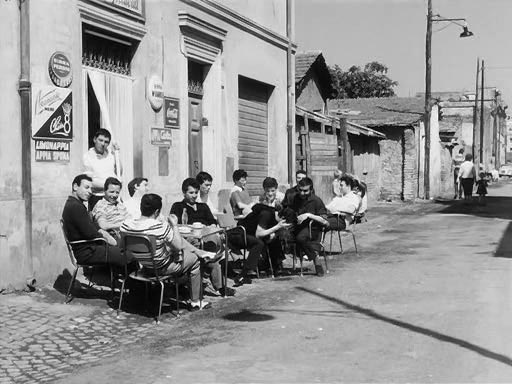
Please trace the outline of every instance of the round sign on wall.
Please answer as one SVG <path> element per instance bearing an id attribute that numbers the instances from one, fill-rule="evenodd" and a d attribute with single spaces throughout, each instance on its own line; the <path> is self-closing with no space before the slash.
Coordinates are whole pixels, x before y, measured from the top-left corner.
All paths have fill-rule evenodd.
<path id="1" fill-rule="evenodd" d="M 160 110 L 163 104 L 163 100 L 164 94 L 162 81 L 158 75 L 152 75 L 148 81 L 148 89 L 147 91 L 148 99 L 152 108 L 156 111 Z"/>
<path id="2" fill-rule="evenodd" d="M 55 85 L 61 87 L 67 87 L 71 84 L 72 80 L 71 62 L 67 56 L 62 52 L 56 52 L 50 57 L 49 64 L 49 72 L 50 78 Z"/>

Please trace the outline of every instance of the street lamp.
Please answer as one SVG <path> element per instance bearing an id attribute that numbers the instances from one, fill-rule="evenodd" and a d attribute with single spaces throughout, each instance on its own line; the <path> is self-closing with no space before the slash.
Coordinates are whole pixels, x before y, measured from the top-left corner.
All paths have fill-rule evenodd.
<path id="1" fill-rule="evenodd" d="M 424 124 L 425 130 L 425 144 L 424 167 L 424 191 L 425 199 L 430 199 L 430 125 L 432 97 L 431 96 L 431 67 L 432 65 L 431 58 L 432 22 L 449 22 L 460 26 L 464 29 L 460 36 L 461 38 L 473 36 L 472 32 L 468 30 L 467 24 L 465 18 L 455 18 L 449 19 L 441 18 L 440 15 L 433 15 L 432 10 L 432 0 L 428 0 L 427 11 L 426 49 L 425 50 L 426 65 L 425 80 L 425 120 Z M 462 20 L 464 24 L 457 23 Z"/>

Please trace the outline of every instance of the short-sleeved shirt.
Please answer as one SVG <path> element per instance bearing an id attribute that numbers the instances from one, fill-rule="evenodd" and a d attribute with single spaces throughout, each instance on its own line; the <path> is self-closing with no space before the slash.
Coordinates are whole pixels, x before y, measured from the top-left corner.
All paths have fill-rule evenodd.
<path id="1" fill-rule="evenodd" d="M 87 174 L 93 178 L 93 193 L 99 195 L 103 195 L 103 191 L 105 180 L 109 177 L 116 177 L 115 170 L 115 159 L 113 154 L 108 149 L 102 154 L 97 153 L 94 147 L 86 152 L 83 157 L 83 165 Z"/>
<path id="2" fill-rule="evenodd" d="M 121 227 L 121 232 L 125 232 L 155 236 L 156 242 L 156 247 L 154 259 L 156 268 L 159 269 L 164 269 L 172 262 L 174 255 L 173 251 L 170 245 L 174 237 L 174 232 L 168 223 L 154 219 L 142 218 L 136 219 L 129 219 L 124 222 Z M 144 267 L 153 268 L 152 262 L 150 258 L 141 258 L 137 255 L 137 259 Z"/>
<path id="3" fill-rule="evenodd" d="M 93 207 L 92 213 L 93 219 L 97 222 L 102 218 L 110 224 L 118 224 L 119 228 L 125 219 L 126 220 L 129 216 L 128 212 L 126 208 L 123 203 L 117 202 L 116 204 L 108 202 L 104 197 Z"/>
<path id="4" fill-rule="evenodd" d="M 234 186 L 231 191 L 230 198 L 230 202 L 233 212 L 234 216 L 239 216 L 243 214 L 243 210 L 237 206 L 240 201 L 245 204 L 251 204 L 252 200 L 247 190 L 242 188 L 238 186 Z"/>
<path id="5" fill-rule="evenodd" d="M 140 208 L 141 198 L 137 198 L 131 197 L 127 199 L 126 199 L 123 204 L 124 204 L 127 210 L 129 219 L 130 218 L 139 218 L 141 215 Z"/>
<path id="6" fill-rule="evenodd" d="M 176 215 L 178 219 L 178 223 L 182 224 L 182 219 L 183 211 L 186 210 L 188 218 L 188 224 L 191 224 L 195 222 L 199 222 L 205 225 L 209 225 L 216 224 L 216 221 L 208 205 L 204 203 L 196 202 L 195 207 L 189 204 L 184 200 L 180 202 L 177 202 L 172 205 L 170 213 Z"/>
<path id="7" fill-rule="evenodd" d="M 341 196 L 335 196 L 331 202 L 325 208 L 332 213 L 343 212 L 354 214 L 356 210 L 360 207 L 361 203 L 361 198 L 353 192 L 351 191 L 345 195 Z"/>
<path id="8" fill-rule="evenodd" d="M 256 204 L 251 212 L 243 219 L 238 223 L 245 228 L 248 235 L 256 236 L 256 231 L 258 226 L 264 229 L 268 229 L 276 225 L 277 223 L 275 216 L 276 211 L 273 207 L 260 204 Z"/>
<path id="9" fill-rule="evenodd" d="M 218 211 L 211 199 L 209 195 L 207 193 L 206 198 L 206 199 L 201 198 L 201 196 L 198 196 L 198 202 L 199 202 L 207 204 L 210 209 L 211 213 L 215 216 L 217 213 L 218 215 Z"/>

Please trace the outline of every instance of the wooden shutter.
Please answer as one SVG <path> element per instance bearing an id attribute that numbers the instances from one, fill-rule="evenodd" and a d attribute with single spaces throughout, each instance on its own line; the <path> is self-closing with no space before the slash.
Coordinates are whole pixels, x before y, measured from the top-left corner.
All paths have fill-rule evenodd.
<path id="1" fill-rule="evenodd" d="M 248 182 L 247 189 L 251 195 L 256 195 L 261 192 L 263 179 L 268 175 L 268 96 L 269 92 L 268 87 L 261 83 L 248 79 L 239 77 L 239 100 L 238 104 L 239 118 L 239 138 L 238 142 L 239 160 L 239 168 L 247 171 L 248 175 Z"/>

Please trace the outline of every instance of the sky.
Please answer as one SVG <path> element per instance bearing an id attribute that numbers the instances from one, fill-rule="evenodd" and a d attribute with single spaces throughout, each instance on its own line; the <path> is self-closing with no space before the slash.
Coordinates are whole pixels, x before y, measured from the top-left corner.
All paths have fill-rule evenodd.
<path id="1" fill-rule="evenodd" d="M 418 92 L 425 92 L 425 64 L 426 0 L 295 0 L 295 36 L 299 51 L 310 50 L 321 50 L 329 66 L 337 64 L 345 70 L 354 65 L 364 66 L 367 62 L 376 60 L 390 67 L 388 75 L 399 83 L 397 90 L 398 96 L 413 96 Z M 433 0 L 433 13 L 445 18 L 467 18 L 469 29 L 475 35 L 470 38 L 459 38 L 462 27 L 444 22 L 433 24 L 432 51 L 432 91 L 475 91 L 476 62 L 478 57 L 485 59 L 485 86 L 499 87 L 505 100 L 512 104 L 512 0 Z"/>

